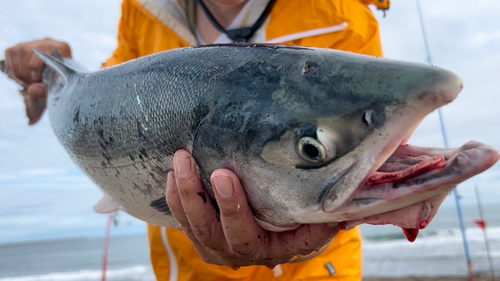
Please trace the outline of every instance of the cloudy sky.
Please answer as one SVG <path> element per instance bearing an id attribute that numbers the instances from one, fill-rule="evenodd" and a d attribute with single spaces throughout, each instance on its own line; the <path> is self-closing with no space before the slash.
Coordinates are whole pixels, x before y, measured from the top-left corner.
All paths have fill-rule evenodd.
<path id="1" fill-rule="evenodd" d="M 105 216 L 94 214 L 91 208 L 103 195 L 73 164 L 53 134 L 46 116 L 35 127 L 28 127 L 22 100 L 15 85 L 0 75 L 0 243 L 25 240 L 78 236 L 94 236 L 103 234 L 106 220 Z M 500 70 L 500 3 L 492 0 L 473 1 L 459 0 L 421 0 L 433 64 L 452 70 L 461 76 L 465 83 L 465 89 L 456 101 L 442 109 L 451 146 L 459 146 L 472 139 L 500 148 L 500 108 L 499 78 Z M 2 0 L 0 4 L 0 59 L 5 49 L 20 42 L 48 37 L 65 40 L 72 45 L 74 58 L 92 70 L 98 69 L 111 53 L 116 43 L 115 37 L 120 11 L 120 0 L 90 0 L 84 1 L 30 0 L 8 1 Z M 415 1 L 405 0 L 393 0 L 392 6 L 384 19 L 380 11 L 374 11 L 380 22 L 386 57 L 425 63 L 426 57 Z M 473 185 L 480 185 L 483 202 L 500 203 L 500 169 L 498 165 L 487 172 L 463 184 L 458 188 L 465 204 L 473 204 L 475 199 Z M 433 114 L 425 120 L 409 143 L 425 146 L 443 146 L 437 114 Z M 114 234 L 145 233 L 145 228 L 143 223 L 121 213 L 123 225 L 114 230 Z M 444 205 L 451 206 L 454 202 L 448 199 Z"/>

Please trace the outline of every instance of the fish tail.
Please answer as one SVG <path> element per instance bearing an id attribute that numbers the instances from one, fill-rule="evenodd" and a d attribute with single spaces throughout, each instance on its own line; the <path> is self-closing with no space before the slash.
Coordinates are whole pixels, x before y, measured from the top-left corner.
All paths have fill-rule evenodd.
<path id="1" fill-rule="evenodd" d="M 35 49 L 33 49 L 37 56 L 40 57 L 49 68 L 54 70 L 60 75 L 61 75 L 66 82 L 70 80 L 72 76 L 73 76 L 78 72 L 63 61 L 58 53 L 52 53 L 56 56 L 46 54 L 39 51 Z"/>

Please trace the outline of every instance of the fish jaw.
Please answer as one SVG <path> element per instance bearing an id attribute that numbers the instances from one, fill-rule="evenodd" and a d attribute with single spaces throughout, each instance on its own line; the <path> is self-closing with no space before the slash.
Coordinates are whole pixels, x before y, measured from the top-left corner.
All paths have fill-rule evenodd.
<path id="1" fill-rule="evenodd" d="M 430 223 L 437 213 L 439 208 L 448 195 L 449 193 L 446 192 L 424 201 L 399 209 L 385 213 L 375 215 L 360 219 L 341 222 L 340 225 L 342 230 L 347 231 L 353 229 L 355 226 L 363 224 L 380 225 L 385 225 L 389 224 L 401 227 L 405 235 L 410 242 L 414 242 L 420 230 L 426 228 Z"/>
<path id="2" fill-rule="evenodd" d="M 391 224 L 406 229 L 416 229 L 418 230 L 423 229 L 428 226 L 437 213 L 439 208 L 448 195 L 448 192 L 444 192 L 434 197 L 406 207 L 385 213 L 375 215 L 355 220 L 345 221 L 343 228 L 345 230 L 349 230 L 360 224 L 383 225 Z"/>
<path id="3" fill-rule="evenodd" d="M 390 159 L 412 159 L 418 161 L 428 158 L 435 158 L 437 154 L 445 153 L 441 156 L 444 160 L 444 167 L 441 162 L 427 171 L 421 167 L 417 168 L 417 172 L 410 176 L 392 180 L 388 182 L 380 181 L 371 182 L 372 178 L 385 173 L 383 172 L 376 172 L 368 177 L 345 204 L 339 208 L 329 213 L 337 221 L 350 221 L 363 219 L 376 224 L 376 220 L 371 216 L 405 208 L 449 192 L 453 188 L 460 183 L 492 167 L 500 158 L 499 152 L 489 146 L 472 141 L 457 149 L 439 150 L 428 149 L 406 145 L 399 148 Z M 424 228 L 428 223 L 426 218 L 422 218 L 422 220 L 411 226 L 418 229 Z M 419 153 L 411 153 L 412 151 L 419 152 L 427 150 L 427 156 Z M 392 224 L 410 227 L 398 222 Z M 418 173 L 418 169 L 422 169 L 422 173 Z M 413 169 L 413 165 L 406 169 Z"/>

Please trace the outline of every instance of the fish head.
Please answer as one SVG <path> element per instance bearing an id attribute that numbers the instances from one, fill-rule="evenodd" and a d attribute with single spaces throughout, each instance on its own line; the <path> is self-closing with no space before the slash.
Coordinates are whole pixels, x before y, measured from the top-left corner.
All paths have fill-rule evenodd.
<path id="1" fill-rule="evenodd" d="M 454 100 L 463 88 L 463 81 L 452 72 L 428 65 L 396 61 L 329 50 L 287 48 L 267 54 L 263 52 L 255 59 L 232 69 L 227 76 L 227 97 L 221 100 L 198 129 L 193 153 L 207 179 L 213 171 L 209 167 L 224 167 L 232 170 L 240 177 L 257 220 L 264 227 L 271 230 L 288 230 L 305 223 L 344 222 L 359 222 L 380 223 L 374 216 L 390 212 L 397 214 L 383 220 L 387 223 L 393 223 L 400 213 L 394 211 L 405 209 L 420 213 L 421 209 L 410 207 L 448 192 L 458 183 L 491 167 L 500 158 L 494 149 L 478 144 L 461 150 L 430 152 L 429 159 L 410 151 L 411 161 L 401 160 L 398 167 L 384 174 L 378 170 L 389 168 L 387 161 L 401 155 L 403 150 L 410 147 L 405 143 L 427 115 Z M 461 165 L 457 159 L 457 153 L 463 153 L 469 164 Z M 418 183 L 410 181 L 423 174 L 438 180 L 425 179 Z M 424 225 L 420 219 L 415 224 Z M 246 72 L 246 77 L 237 73 Z"/>

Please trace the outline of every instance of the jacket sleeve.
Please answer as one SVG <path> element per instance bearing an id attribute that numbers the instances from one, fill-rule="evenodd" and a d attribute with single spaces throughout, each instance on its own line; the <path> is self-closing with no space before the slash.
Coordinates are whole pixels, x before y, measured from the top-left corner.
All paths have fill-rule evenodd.
<path id="1" fill-rule="evenodd" d="M 122 14 L 119 22 L 118 31 L 118 43 L 117 47 L 110 58 L 104 63 L 103 68 L 105 68 L 119 64 L 139 57 L 137 42 L 134 37 L 134 29 L 132 28 L 134 25 L 134 13 L 136 13 L 135 8 L 130 2 L 129 0 L 124 0 L 121 6 L 121 10 Z"/>

